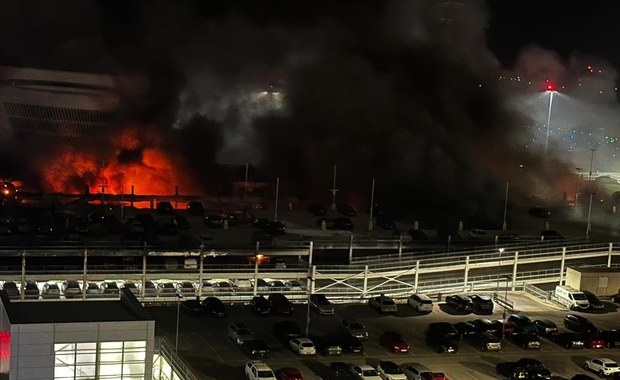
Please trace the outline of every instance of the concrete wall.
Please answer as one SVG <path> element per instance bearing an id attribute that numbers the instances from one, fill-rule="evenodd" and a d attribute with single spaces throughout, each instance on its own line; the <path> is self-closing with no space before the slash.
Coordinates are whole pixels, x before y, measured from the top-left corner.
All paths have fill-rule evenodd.
<path id="1" fill-rule="evenodd" d="M 568 286 L 575 289 L 580 289 L 581 279 L 581 272 L 575 270 L 569 267 L 566 271 L 566 277 L 564 285 Z"/>
<path id="2" fill-rule="evenodd" d="M 103 342 L 107 341 L 112 342 L 142 340 L 147 342 L 145 370 L 145 380 L 151 378 L 154 346 L 154 337 L 155 325 L 154 321 L 137 321 L 133 322 L 72 323 L 54 324 L 34 324 L 11 326 L 11 345 L 10 380 L 50 380 L 54 378 L 54 343 Z"/>
<path id="3" fill-rule="evenodd" d="M 570 286 L 576 289 L 589 291 L 599 296 L 607 296 L 617 294 L 620 290 L 620 272 L 606 270 L 602 270 L 599 272 L 590 272 L 590 271 L 582 273 L 577 270 L 571 268 L 567 268 L 566 285 Z"/>

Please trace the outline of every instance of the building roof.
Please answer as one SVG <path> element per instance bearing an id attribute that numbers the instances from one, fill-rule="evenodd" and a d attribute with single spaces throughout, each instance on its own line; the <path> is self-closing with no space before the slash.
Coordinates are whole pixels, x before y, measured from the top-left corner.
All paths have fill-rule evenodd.
<path id="1" fill-rule="evenodd" d="M 616 268 L 612 267 L 609 268 L 605 267 L 569 267 L 569 269 L 571 269 L 581 273 L 620 273 L 620 268 Z"/>
<path id="2" fill-rule="evenodd" d="M 135 297 L 129 290 L 121 292 L 121 299 L 117 301 L 63 301 L 45 302 L 41 301 L 23 302 L 11 302 L 5 291 L 0 289 L 0 298 L 3 306 L 12 325 L 27 324 L 62 323 L 109 322 L 137 321 L 146 320 L 155 320 L 146 311 Z"/>

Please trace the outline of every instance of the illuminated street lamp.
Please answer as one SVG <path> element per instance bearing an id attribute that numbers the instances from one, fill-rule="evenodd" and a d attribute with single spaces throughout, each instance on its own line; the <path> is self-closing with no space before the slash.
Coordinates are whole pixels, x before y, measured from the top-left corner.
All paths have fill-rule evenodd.
<path id="1" fill-rule="evenodd" d="M 552 110 L 553 96 L 556 91 L 556 86 L 553 82 L 547 81 L 546 86 L 546 92 L 549 92 L 550 96 L 549 101 L 548 113 L 547 122 L 546 134 L 545 143 L 545 155 L 547 154 L 550 129 L 551 114 Z"/>
<path id="2" fill-rule="evenodd" d="M 497 276 L 497 286 L 496 293 L 495 297 L 498 298 L 499 294 L 500 277 L 501 267 L 501 256 L 505 249 L 504 248 L 500 248 L 498 249 L 499 253 L 498 259 Z"/>

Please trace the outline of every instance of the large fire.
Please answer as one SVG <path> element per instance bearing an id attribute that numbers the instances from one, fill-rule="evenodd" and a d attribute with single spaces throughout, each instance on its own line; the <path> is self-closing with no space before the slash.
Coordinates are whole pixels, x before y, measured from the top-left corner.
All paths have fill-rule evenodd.
<path id="1" fill-rule="evenodd" d="M 183 194 L 194 193 L 198 190 L 186 174 L 180 174 L 176 167 L 182 164 L 168 155 L 159 147 L 159 137 L 154 131 L 144 132 L 130 126 L 111 137 L 111 149 L 101 149 L 110 152 L 103 154 L 99 151 L 93 151 L 77 148 L 67 148 L 48 158 L 42 175 L 44 182 L 45 191 L 52 192 L 76 194 L 84 192 L 114 194 L 129 194 L 133 188 L 135 195 L 173 195 L 177 186 Z"/>

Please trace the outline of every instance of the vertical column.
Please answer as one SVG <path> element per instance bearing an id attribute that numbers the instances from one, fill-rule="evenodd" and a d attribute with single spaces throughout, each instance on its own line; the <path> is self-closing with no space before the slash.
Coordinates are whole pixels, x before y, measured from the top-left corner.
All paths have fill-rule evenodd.
<path id="1" fill-rule="evenodd" d="M 310 268 L 312 268 L 313 264 L 313 241 L 310 241 L 309 244 L 308 262 L 309 269 Z"/>
<path id="2" fill-rule="evenodd" d="M 26 267 L 25 250 L 22 250 L 21 274 L 20 297 L 22 301 L 25 299 L 25 293 L 26 273 Z"/>
<path id="3" fill-rule="evenodd" d="M 368 265 L 366 265 L 364 269 L 363 287 L 363 291 L 361 297 L 363 300 L 366 296 L 367 290 L 368 270 Z"/>
<path id="4" fill-rule="evenodd" d="M 257 254 L 255 257 L 254 280 L 253 287 L 253 295 L 256 296 L 257 294 L 257 286 L 258 274 L 258 270 L 259 262 L 258 264 L 259 258 Z"/>
<path id="5" fill-rule="evenodd" d="M 515 291 L 515 285 L 517 276 L 518 264 L 518 260 L 519 252 L 517 251 L 515 251 L 514 258 L 513 270 L 512 277 L 512 282 L 511 291 Z"/>
<path id="6" fill-rule="evenodd" d="M 199 299 L 202 298 L 203 283 L 204 267 L 204 256 L 202 252 L 200 253 L 199 264 L 199 282 L 198 287 L 199 285 L 198 295 Z"/>
<path id="7" fill-rule="evenodd" d="M 612 244 L 610 241 L 608 251 L 607 265 L 608 269 L 610 266 L 611 268 L 612 258 L 613 242 Z"/>
<path id="8" fill-rule="evenodd" d="M 353 263 L 352 262 L 353 254 L 353 236 L 351 233 L 350 237 L 349 246 L 349 264 Z"/>
<path id="9" fill-rule="evenodd" d="M 403 238 L 402 234 L 400 235 L 399 236 L 399 240 L 398 253 L 400 259 L 402 257 L 403 243 Z"/>
<path id="10" fill-rule="evenodd" d="M 146 254 L 145 252 L 143 256 L 142 271 L 142 278 L 141 297 L 144 302 L 145 295 L 146 283 L 147 258 Z"/>
<path id="11" fill-rule="evenodd" d="M 311 286 L 310 293 L 313 294 L 314 294 L 315 288 L 316 267 L 317 266 L 312 266 L 311 277 L 312 281 L 311 282 Z"/>
<path id="12" fill-rule="evenodd" d="M 82 295 L 82 299 L 85 300 L 88 285 L 87 280 L 87 249 L 84 249 L 83 269 L 83 284 Z"/>
<path id="13" fill-rule="evenodd" d="M 561 262 L 559 280 L 559 285 L 561 286 L 563 283 L 564 278 L 563 278 L 565 266 L 566 247 L 562 247 L 562 251 Z"/>
<path id="14" fill-rule="evenodd" d="M 415 276 L 414 283 L 414 290 L 417 294 L 418 290 L 419 271 L 420 269 L 420 262 L 418 259 L 416 262 Z"/>
<path id="15" fill-rule="evenodd" d="M 469 265 L 470 259 L 470 255 L 466 256 L 464 274 L 464 286 L 463 291 L 466 292 L 468 291 L 468 274 L 470 267 L 470 263 Z M 416 280 L 417 278 L 417 269 L 416 271 Z"/>

